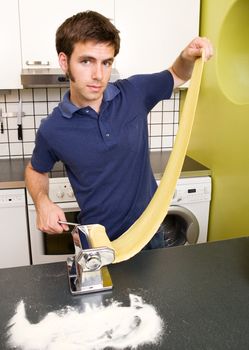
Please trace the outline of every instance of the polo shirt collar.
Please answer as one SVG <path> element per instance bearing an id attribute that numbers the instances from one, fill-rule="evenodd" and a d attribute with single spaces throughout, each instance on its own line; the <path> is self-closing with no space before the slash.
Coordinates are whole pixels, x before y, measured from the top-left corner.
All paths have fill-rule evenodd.
<path id="1" fill-rule="evenodd" d="M 120 92 L 119 88 L 113 83 L 108 83 L 106 90 L 105 89 L 103 99 L 104 103 L 106 101 L 110 101 L 116 97 Z"/>
<path id="2" fill-rule="evenodd" d="M 70 90 L 68 90 L 65 94 L 62 101 L 59 103 L 58 107 L 60 110 L 63 116 L 67 118 L 71 118 L 75 112 L 76 112 L 83 109 L 80 107 L 78 107 L 71 103 L 70 98 Z M 109 101 L 113 100 L 120 92 L 120 91 L 117 87 L 117 86 L 112 83 L 108 83 L 106 90 L 104 91 L 102 104 Z"/>

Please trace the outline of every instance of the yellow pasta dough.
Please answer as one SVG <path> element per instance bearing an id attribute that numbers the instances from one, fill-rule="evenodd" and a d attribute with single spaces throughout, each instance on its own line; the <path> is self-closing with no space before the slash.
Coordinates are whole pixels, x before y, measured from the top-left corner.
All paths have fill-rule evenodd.
<path id="1" fill-rule="evenodd" d="M 104 227 L 100 225 L 88 225 L 89 235 L 89 239 L 93 248 L 103 246 L 107 246 L 111 248 L 115 251 L 115 258 L 114 263 L 116 263 L 129 259 L 138 253 L 152 238 L 159 228 L 167 213 L 176 187 L 177 181 L 180 175 L 190 138 L 198 100 L 199 93 L 204 62 L 204 50 L 202 56 L 196 60 L 193 71 L 182 112 L 178 130 L 173 149 L 158 188 L 146 209 L 133 225 L 117 239 L 111 242 L 107 235 Z"/>

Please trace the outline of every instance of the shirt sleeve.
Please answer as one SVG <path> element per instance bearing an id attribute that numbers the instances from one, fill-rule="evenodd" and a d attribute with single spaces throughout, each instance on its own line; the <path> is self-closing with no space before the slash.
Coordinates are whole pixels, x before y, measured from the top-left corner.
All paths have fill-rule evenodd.
<path id="1" fill-rule="evenodd" d="M 136 89 L 138 89 L 144 101 L 146 107 L 149 111 L 160 101 L 165 99 L 169 99 L 171 96 L 173 91 L 174 83 L 173 77 L 170 71 L 166 70 L 158 73 L 150 74 L 143 74 L 131 76 L 128 80 Z"/>
<path id="2" fill-rule="evenodd" d="M 36 137 L 35 145 L 31 159 L 31 164 L 33 168 L 37 171 L 42 173 L 51 171 L 55 163 L 59 160 L 52 151 L 46 141 L 39 129 L 38 129 Z"/>

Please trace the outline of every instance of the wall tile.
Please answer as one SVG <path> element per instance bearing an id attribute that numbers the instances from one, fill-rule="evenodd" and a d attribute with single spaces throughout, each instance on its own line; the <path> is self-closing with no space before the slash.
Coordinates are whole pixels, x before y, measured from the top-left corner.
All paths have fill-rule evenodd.
<path id="1" fill-rule="evenodd" d="M 41 115 L 36 115 L 35 118 L 34 122 L 35 120 L 35 129 L 37 130 L 39 127 L 42 119 L 43 119 L 47 116 Z"/>
<path id="2" fill-rule="evenodd" d="M 61 96 L 60 89 L 56 88 L 48 88 L 47 92 L 48 96 L 48 101 L 55 101 L 59 102 L 61 100 Z"/>
<path id="3" fill-rule="evenodd" d="M 31 156 L 34 148 L 34 144 L 33 142 L 27 143 L 29 142 L 24 142 L 23 145 L 24 152 L 25 156 Z"/>
<path id="4" fill-rule="evenodd" d="M 13 129 L 17 129 L 17 117 L 7 117 L 6 120 L 7 120 L 8 128 L 9 130 Z"/>
<path id="5" fill-rule="evenodd" d="M 158 137 L 151 137 L 150 140 L 150 144 L 149 142 L 150 148 L 153 152 L 154 149 L 154 151 L 162 149 L 162 139 L 159 135 Z"/>
<path id="6" fill-rule="evenodd" d="M 9 144 L 7 143 L 1 143 L 0 141 L 0 157 L 7 158 L 8 158 L 9 154 Z"/>
<path id="7" fill-rule="evenodd" d="M 11 158 L 30 157 L 34 147 L 35 135 L 42 119 L 46 117 L 58 104 L 67 90 L 67 88 L 38 88 L 36 89 L 12 90 L 10 94 L 4 95 L 0 95 L 0 106 L 4 114 L 4 134 L 0 134 L 0 158 Z M 176 92 L 172 96 L 170 100 L 159 102 L 148 115 L 148 123 L 149 145 L 151 151 L 166 150 L 171 150 L 173 146 L 178 127 L 179 115 L 179 107 L 180 93 Z M 16 115 L 18 108 L 20 98 L 21 98 L 24 115 L 22 119 L 23 135 L 23 140 L 18 140 L 17 133 L 17 119 Z"/>
<path id="8" fill-rule="evenodd" d="M 34 113 L 37 114 L 47 115 L 48 113 L 48 109 L 47 102 L 35 102 L 34 105 Z"/>
<path id="9" fill-rule="evenodd" d="M 162 125 L 160 124 L 152 124 L 150 128 L 150 136 L 160 136 L 162 132 Z"/>
<path id="10" fill-rule="evenodd" d="M 170 136 L 166 136 L 162 138 L 162 148 L 169 149 L 173 147 L 173 138 Z"/>
<path id="11" fill-rule="evenodd" d="M 178 130 L 179 124 L 174 124 L 174 134 L 173 132 L 174 136 L 176 135 Z"/>
<path id="12" fill-rule="evenodd" d="M 165 123 L 172 123 L 173 125 L 175 117 L 175 112 L 173 111 L 163 111 L 162 115 L 163 114 L 162 122 Z"/>
<path id="13" fill-rule="evenodd" d="M 10 154 L 12 157 L 21 156 L 23 155 L 23 147 L 22 143 L 10 143 Z"/>
<path id="14" fill-rule="evenodd" d="M 52 113 L 53 109 L 57 106 L 58 106 L 58 102 L 56 101 L 52 102 L 48 102 L 48 113 Z"/>
<path id="15" fill-rule="evenodd" d="M 34 142 L 35 140 L 35 130 L 33 129 L 24 129 L 23 132 L 23 141 L 25 141 Z"/>
<path id="16" fill-rule="evenodd" d="M 4 123 L 4 133 L 2 133 L 4 134 L 0 133 L 0 144 L 3 143 L 8 143 L 8 132 L 6 130 L 6 126 Z"/>
<path id="17" fill-rule="evenodd" d="M 10 144 L 13 143 L 20 142 L 22 141 L 18 140 L 18 135 L 17 128 L 15 129 L 10 129 L 9 132 L 9 140 Z"/>
<path id="18" fill-rule="evenodd" d="M 27 115 L 33 115 L 34 113 L 34 107 L 33 102 L 22 102 L 22 109 L 26 116 Z"/>
<path id="19" fill-rule="evenodd" d="M 154 107 L 152 110 L 153 111 L 162 111 L 163 109 L 163 101 L 161 101 L 155 106 Z"/>
<path id="20" fill-rule="evenodd" d="M 11 93 L 6 95 L 6 102 L 19 102 L 19 90 L 11 90 Z"/>
<path id="21" fill-rule="evenodd" d="M 163 103 L 163 110 L 166 111 L 174 111 L 174 107 L 175 103 L 174 99 L 169 99 L 171 100 L 164 100 Z"/>
<path id="22" fill-rule="evenodd" d="M 28 101 L 28 102 L 32 102 L 33 100 L 33 90 L 31 89 L 22 89 L 24 90 L 20 90 L 20 96 L 23 102 Z"/>
<path id="23" fill-rule="evenodd" d="M 174 128 L 173 124 L 163 124 L 162 127 L 162 133 L 165 137 L 165 135 L 169 136 L 174 135 Z"/>
<path id="24" fill-rule="evenodd" d="M 22 123 L 23 129 L 33 129 L 35 128 L 34 121 L 34 116 L 30 116 L 26 115 L 22 118 Z"/>
<path id="25" fill-rule="evenodd" d="M 6 106 L 6 112 L 9 113 L 17 113 L 18 109 L 19 101 L 14 102 L 12 101 L 11 103 L 7 103 Z"/>
<path id="26" fill-rule="evenodd" d="M 150 123 L 155 124 L 161 124 L 163 120 L 163 112 L 161 111 L 153 111 L 152 110 L 151 115 Z"/>
<path id="27" fill-rule="evenodd" d="M 38 89 L 34 89 L 34 101 L 47 101 L 47 92 L 46 88 L 36 88 Z"/>

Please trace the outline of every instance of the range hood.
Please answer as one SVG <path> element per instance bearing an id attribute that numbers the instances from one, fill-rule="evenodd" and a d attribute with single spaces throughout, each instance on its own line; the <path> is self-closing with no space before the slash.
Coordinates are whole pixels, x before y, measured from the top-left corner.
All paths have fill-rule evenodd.
<path id="1" fill-rule="evenodd" d="M 21 82 L 24 88 L 28 88 L 49 87 L 69 87 L 69 81 L 61 69 L 57 68 L 28 68 L 22 70 L 21 75 Z M 113 67 L 110 80 L 111 82 L 116 81 L 120 77 L 117 69 Z"/>

